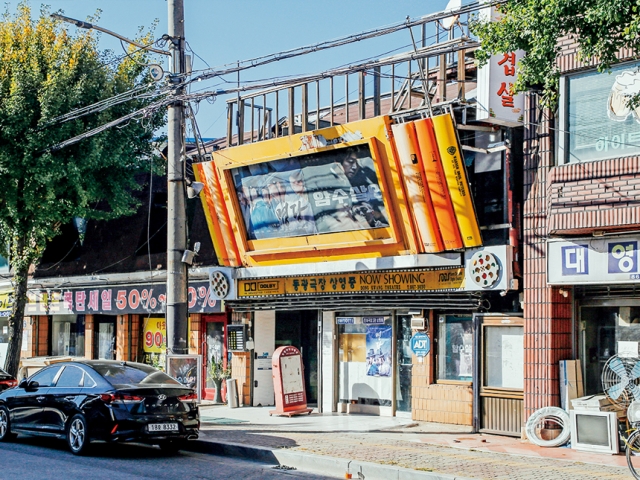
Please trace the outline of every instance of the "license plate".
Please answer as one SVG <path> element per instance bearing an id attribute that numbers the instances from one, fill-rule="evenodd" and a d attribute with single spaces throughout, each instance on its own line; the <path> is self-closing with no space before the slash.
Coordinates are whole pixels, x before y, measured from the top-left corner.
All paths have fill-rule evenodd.
<path id="1" fill-rule="evenodd" d="M 149 424 L 148 427 L 148 431 L 153 432 L 162 432 L 171 431 L 171 432 L 179 430 L 178 425 L 178 423 L 159 423 L 157 424 Z"/>

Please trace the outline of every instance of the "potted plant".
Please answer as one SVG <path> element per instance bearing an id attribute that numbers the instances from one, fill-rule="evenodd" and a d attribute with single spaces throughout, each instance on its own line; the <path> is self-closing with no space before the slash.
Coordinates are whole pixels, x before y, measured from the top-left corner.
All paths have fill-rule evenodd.
<path id="1" fill-rule="evenodd" d="M 231 372 L 230 368 L 226 368 L 224 367 L 222 359 L 218 361 L 212 359 L 209 365 L 208 374 L 208 378 L 214 383 L 216 391 L 215 396 L 214 403 L 223 403 L 222 399 L 221 390 L 223 381 L 231 377 Z"/>

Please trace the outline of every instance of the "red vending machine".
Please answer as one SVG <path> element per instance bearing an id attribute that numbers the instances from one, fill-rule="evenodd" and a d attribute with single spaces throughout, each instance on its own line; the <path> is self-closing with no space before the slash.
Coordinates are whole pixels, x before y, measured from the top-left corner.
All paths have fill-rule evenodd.
<path id="1" fill-rule="evenodd" d="M 290 346 L 283 346 L 276 349 L 272 357 L 272 371 L 274 386 L 276 409 L 269 411 L 270 415 L 286 415 L 290 417 L 294 415 L 305 414 L 309 414 L 313 410 L 307 407 L 307 403 L 304 380 L 304 369 L 300 352 L 296 347 Z"/>

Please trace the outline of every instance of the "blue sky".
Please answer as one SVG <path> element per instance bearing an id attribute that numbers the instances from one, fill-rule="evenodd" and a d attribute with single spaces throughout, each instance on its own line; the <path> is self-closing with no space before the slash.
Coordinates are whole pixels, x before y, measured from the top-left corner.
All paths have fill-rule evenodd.
<path id="1" fill-rule="evenodd" d="M 444 10 L 448 0 L 346 0 L 324 0 L 320 2 L 301 0 L 238 0 L 228 1 L 200 0 L 185 0 L 185 35 L 191 49 L 201 58 L 194 57 L 194 69 L 219 66 L 233 62 L 332 39 L 400 22 L 408 16 L 414 18 Z M 159 37 L 167 31 L 168 8 L 166 0 L 51 0 L 43 2 L 29 0 L 29 4 L 37 11 L 42 3 L 50 5 L 52 13 L 61 9 L 66 16 L 82 20 L 102 9 L 99 25 L 130 38 L 135 37 L 139 26 L 148 27 L 157 19 L 155 36 Z M 379 57 L 396 48 L 409 45 L 411 40 L 407 30 L 390 35 L 275 63 L 243 72 L 240 79 L 270 78 L 280 76 L 317 73 L 337 66 L 371 57 Z M 226 98 L 219 97 L 213 105 L 203 101 L 196 117 L 203 137 L 219 137 L 225 134 L 225 110 Z M 119 41 L 102 34 L 100 47 L 112 49 L 117 53 L 122 51 Z M 4 2 L 12 12 L 19 1 L 10 0 Z M 215 87 L 215 80 L 202 87 Z"/>

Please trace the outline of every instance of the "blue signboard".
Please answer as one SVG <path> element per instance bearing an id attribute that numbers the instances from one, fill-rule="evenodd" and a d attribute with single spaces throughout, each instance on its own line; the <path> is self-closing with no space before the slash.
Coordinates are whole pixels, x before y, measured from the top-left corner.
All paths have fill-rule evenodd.
<path id="1" fill-rule="evenodd" d="M 380 316 L 378 317 L 362 317 L 362 322 L 363 324 L 374 325 L 384 325 L 385 323 L 385 317 Z"/>
<path id="2" fill-rule="evenodd" d="M 421 332 L 417 332 L 412 336 L 411 341 L 411 348 L 414 353 L 417 357 L 424 357 L 429 353 L 430 349 L 430 340 L 427 334 Z"/>
<path id="3" fill-rule="evenodd" d="M 355 318 L 353 317 L 336 317 L 336 323 L 340 325 L 351 324 L 355 324 Z"/>

